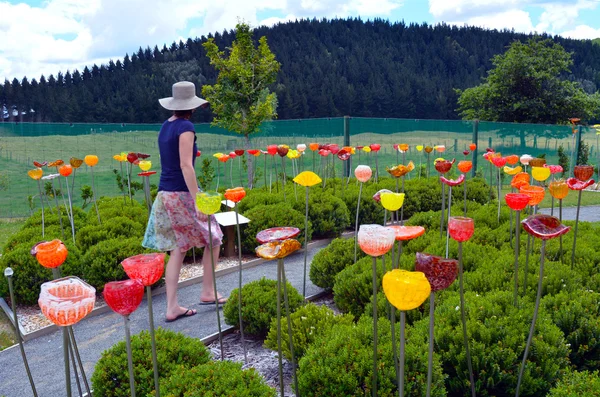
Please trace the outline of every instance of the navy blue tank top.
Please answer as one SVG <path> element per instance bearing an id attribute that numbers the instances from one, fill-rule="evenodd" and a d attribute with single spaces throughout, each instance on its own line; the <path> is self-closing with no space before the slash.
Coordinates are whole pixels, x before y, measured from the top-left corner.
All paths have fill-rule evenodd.
<path id="1" fill-rule="evenodd" d="M 195 132 L 194 126 L 189 120 L 183 119 L 177 119 L 173 121 L 165 121 L 162 126 L 158 136 L 158 142 L 160 157 L 161 169 L 160 180 L 158 190 L 174 192 L 177 191 L 189 191 L 186 184 L 180 165 L 179 144 L 179 138 L 182 133 L 190 131 Z M 193 165 L 195 161 L 197 151 L 196 138 L 194 135 L 194 141 L 192 157 Z"/>

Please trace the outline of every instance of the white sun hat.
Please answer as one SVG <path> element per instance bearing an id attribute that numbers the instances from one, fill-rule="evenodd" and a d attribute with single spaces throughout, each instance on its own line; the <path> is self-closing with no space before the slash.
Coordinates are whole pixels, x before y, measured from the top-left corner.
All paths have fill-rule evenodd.
<path id="1" fill-rule="evenodd" d="M 187 81 L 181 81 L 172 85 L 172 97 L 158 99 L 161 106 L 168 110 L 176 111 L 181 110 L 191 110 L 208 104 L 208 101 L 205 100 L 196 96 L 196 92 L 194 83 Z"/>

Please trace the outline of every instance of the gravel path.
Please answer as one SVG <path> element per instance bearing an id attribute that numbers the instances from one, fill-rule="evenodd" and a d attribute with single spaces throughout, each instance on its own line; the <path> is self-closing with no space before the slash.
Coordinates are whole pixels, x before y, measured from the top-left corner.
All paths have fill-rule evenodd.
<path id="1" fill-rule="evenodd" d="M 579 219 L 580 221 L 595 222 L 600 222 L 600 206 L 588 206 L 584 207 L 581 207 L 580 212 Z M 562 216 L 562 220 L 575 220 L 577 207 L 563 207 Z M 538 212 L 545 214 L 550 214 L 552 209 L 546 208 L 541 210 Z M 558 207 L 555 207 L 554 212 L 554 216 L 558 216 Z"/>

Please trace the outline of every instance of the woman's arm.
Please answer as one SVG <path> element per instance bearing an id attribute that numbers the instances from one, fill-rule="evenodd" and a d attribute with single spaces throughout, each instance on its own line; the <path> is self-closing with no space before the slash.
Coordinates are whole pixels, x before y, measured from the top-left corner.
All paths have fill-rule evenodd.
<path id="1" fill-rule="evenodd" d="M 194 132 L 190 131 L 182 133 L 179 138 L 179 149 L 180 165 L 184 178 L 187 187 L 194 200 L 198 191 L 198 184 L 196 178 L 195 170 L 193 166 L 193 156 Z"/>

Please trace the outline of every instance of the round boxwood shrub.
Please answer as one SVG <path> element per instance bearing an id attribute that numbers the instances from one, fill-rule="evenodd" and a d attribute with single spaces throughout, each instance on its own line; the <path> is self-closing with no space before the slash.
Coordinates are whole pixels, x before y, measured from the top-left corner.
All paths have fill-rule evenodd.
<path id="1" fill-rule="evenodd" d="M 56 211 L 56 207 L 52 206 L 51 208 L 46 207 L 44 215 L 44 223 L 46 227 L 53 225 L 60 226 L 60 220 Z M 74 224 L 76 231 L 85 224 L 87 215 L 85 211 L 78 207 L 74 206 L 73 208 L 74 220 Z M 35 226 L 41 230 L 42 222 L 41 209 L 37 211 L 25 221 L 24 228 Z M 68 208 L 63 205 L 61 205 L 59 200 L 59 206 L 62 220 L 67 236 L 71 234 L 71 229 L 69 217 L 67 213 Z"/>
<path id="2" fill-rule="evenodd" d="M 313 303 L 309 303 L 301 307 L 291 314 L 291 318 L 293 338 L 294 352 L 296 360 L 300 359 L 314 340 L 322 335 L 329 333 L 334 326 L 338 324 L 344 324 L 351 325 L 353 322 L 353 317 L 349 315 L 335 315 L 333 311 L 325 306 L 318 306 Z M 281 322 L 282 332 L 282 350 L 285 357 L 291 361 L 291 353 L 289 347 L 289 337 L 287 325 L 287 318 L 283 317 Z M 265 346 L 275 351 L 278 351 L 277 340 L 277 321 L 273 318 L 269 332 L 265 341 Z"/>
<path id="3" fill-rule="evenodd" d="M 30 253 L 31 246 L 38 241 L 21 244 L 12 249 L 8 254 L 4 255 L 0 258 L 0 271 L 2 275 L 5 268 L 10 266 L 14 271 L 13 282 L 15 298 L 19 304 L 36 304 L 39 297 L 41 283 L 54 279 L 51 270 L 42 267 Z M 65 240 L 65 244 L 69 252 L 66 261 L 60 268 L 63 276 L 73 275 L 81 277 L 81 257 L 79 249 L 70 240 Z M 5 277 L 0 278 L 0 296 L 7 298 L 9 297 L 8 284 Z"/>
<path id="4" fill-rule="evenodd" d="M 328 246 L 322 249 L 316 254 L 311 262 L 309 276 L 311 281 L 316 285 L 322 288 L 329 289 L 333 288 L 335 276 L 341 271 L 354 263 L 354 239 L 336 238 Z M 357 259 L 362 259 L 365 255 L 360 248 L 357 248 Z"/>
<path id="5" fill-rule="evenodd" d="M 371 318 L 361 318 L 357 324 L 338 324 L 328 332 L 319 337 L 312 343 L 299 363 L 298 375 L 300 394 L 306 396 L 370 396 L 372 391 L 373 337 L 373 322 Z M 405 396 L 422 396 L 426 395 L 427 373 L 427 341 L 408 327 L 406 334 L 405 369 Z M 393 360 L 392 342 L 389 321 L 381 317 L 378 322 L 378 385 L 377 396 L 382 397 L 391 397 L 397 395 L 396 375 Z M 434 353 L 433 381 L 432 396 L 446 396 L 444 377 L 437 355 Z M 399 333 L 395 336 L 399 347 Z"/>
<path id="6" fill-rule="evenodd" d="M 155 334 L 157 349 L 158 369 L 160 380 L 166 380 L 173 374 L 185 373 L 194 367 L 209 362 L 210 353 L 199 339 L 193 338 L 168 330 L 158 327 Z M 95 397 L 125 397 L 130 396 L 129 376 L 125 341 L 121 341 L 102 353 L 100 360 L 97 362 L 91 379 Z M 154 390 L 154 380 L 153 363 L 151 358 L 151 342 L 149 332 L 143 331 L 139 334 L 132 336 L 131 340 L 136 389 L 137 395 L 143 396 L 150 395 Z"/>
<path id="7" fill-rule="evenodd" d="M 247 195 L 243 200 L 238 203 L 238 211 L 241 213 L 245 213 L 251 209 L 257 206 L 262 205 L 269 205 L 284 202 L 282 193 L 276 193 L 274 190 L 270 193 L 266 190 L 255 188 L 247 191 Z"/>
<path id="8" fill-rule="evenodd" d="M 146 225 L 122 216 L 117 216 L 108 220 L 101 225 L 88 225 L 79 230 L 76 235 L 76 241 L 79 248 L 85 252 L 91 247 L 102 241 L 117 238 L 125 238 L 136 237 L 143 238 L 145 231 Z"/>
<path id="9" fill-rule="evenodd" d="M 212 361 L 205 364 L 199 365 L 190 369 L 183 367 L 173 372 L 170 377 L 161 383 L 161 394 L 170 397 L 206 396 L 215 397 L 276 397 L 276 390 L 268 386 L 261 375 L 253 368 L 242 370 L 242 364 L 229 361 Z"/>
<path id="10" fill-rule="evenodd" d="M 242 287 L 242 318 L 244 325 L 244 331 L 248 333 L 262 336 L 266 335 L 269 330 L 272 319 L 276 317 L 277 299 L 277 281 L 263 278 L 262 279 L 250 282 Z M 227 301 L 224 306 L 223 311 L 226 323 L 233 326 L 239 326 L 238 301 L 238 289 L 234 289 L 231 293 Z M 304 303 L 304 299 L 288 281 L 287 285 L 290 311 L 293 312 Z M 282 308 L 282 316 L 285 312 L 285 308 L 283 302 L 283 284 L 282 286 L 281 296 Z"/>
<path id="11" fill-rule="evenodd" d="M 259 245 L 256 239 L 256 234 L 262 230 L 274 227 L 283 226 L 297 227 L 301 230 L 301 234 L 296 238 L 304 245 L 304 230 L 305 216 L 292 208 L 291 204 L 285 203 L 280 203 L 269 205 L 258 205 L 243 214 L 252 221 L 243 227 L 242 244 L 242 250 L 248 253 L 254 253 L 255 248 Z M 312 234 L 312 224 L 309 219 L 308 226 L 308 236 L 309 242 Z"/>
<path id="12" fill-rule="evenodd" d="M 514 395 L 520 366 L 533 313 L 533 303 L 527 299 L 520 299 L 520 307 L 514 307 L 512 291 L 495 291 L 483 295 L 467 292 L 465 296 L 467 317 L 467 329 L 474 368 L 475 387 L 478 396 L 505 396 Z M 521 396 L 544 396 L 567 367 L 569 351 L 561 331 L 542 308 L 537 319 L 535 334 L 525 369 L 521 390 Z M 458 293 L 449 291 L 440 305 L 436 305 L 435 326 L 435 350 L 440 354 L 444 371 L 449 376 L 446 380 L 446 387 L 450 395 L 468 395 L 470 389 L 460 316 Z M 414 328 L 426 341 L 428 333 L 428 318 L 414 323 Z"/>
<path id="13" fill-rule="evenodd" d="M 42 230 L 41 226 L 30 226 L 21 228 L 20 230 L 12 235 L 5 244 L 3 250 L 3 254 L 5 255 L 10 252 L 16 247 L 22 244 L 33 246 L 36 243 L 43 240 L 50 240 L 57 239 L 66 240 L 70 234 L 70 227 L 65 232 L 65 238 L 62 237 L 60 226 L 52 224 L 45 227 L 44 233 L 44 237 L 42 237 Z"/>
<path id="14" fill-rule="evenodd" d="M 309 194 L 309 219 L 312 225 L 312 231 L 313 237 L 338 237 L 350 224 L 349 213 L 345 203 L 339 198 L 332 195 L 327 192 L 321 192 L 316 190 Z M 297 201 L 292 200 L 293 206 L 300 214 L 306 214 L 304 198 Z M 304 195 L 299 193 L 299 197 Z"/>
<path id="15" fill-rule="evenodd" d="M 135 221 L 144 225 L 146 225 L 148 220 L 148 212 L 146 206 L 134 200 L 131 204 L 128 198 L 125 203 L 120 195 L 116 197 L 108 198 L 104 197 L 98 200 L 98 210 L 102 223 L 106 222 L 110 219 L 117 217 L 125 217 Z M 98 218 L 95 210 L 93 204 L 87 214 L 86 225 L 98 225 Z"/>
<path id="16" fill-rule="evenodd" d="M 600 396 L 600 376 L 598 371 L 591 372 L 585 371 L 580 372 L 576 371 L 568 371 L 565 375 L 557 384 L 554 388 L 551 389 L 547 395 L 547 397 L 596 397 Z"/>

